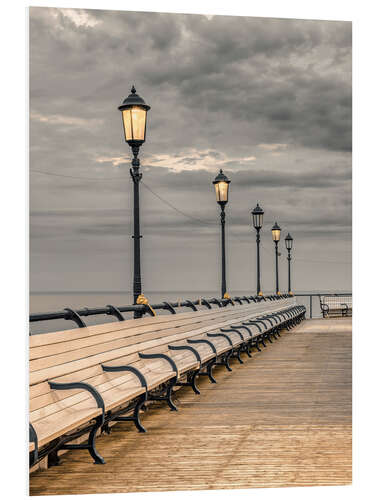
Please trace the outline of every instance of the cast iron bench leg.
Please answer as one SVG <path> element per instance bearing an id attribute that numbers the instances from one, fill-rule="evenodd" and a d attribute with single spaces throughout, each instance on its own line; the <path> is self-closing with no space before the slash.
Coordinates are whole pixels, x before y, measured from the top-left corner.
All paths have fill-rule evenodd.
<path id="1" fill-rule="evenodd" d="M 176 380 L 173 380 L 173 382 L 169 383 L 168 386 L 166 393 L 166 399 L 167 403 L 170 408 L 171 411 L 178 411 L 178 409 L 175 405 L 172 400 L 173 389 L 174 383 L 175 385 Z"/>
<path id="2" fill-rule="evenodd" d="M 249 358 L 251 358 L 252 357 L 251 352 L 252 343 L 251 338 L 250 340 L 246 345 L 245 353 L 246 353 Z"/>
<path id="3" fill-rule="evenodd" d="M 261 350 L 259 346 L 259 337 L 257 337 L 256 340 L 256 344 L 255 346 L 258 351 L 261 352 Z"/>
<path id="4" fill-rule="evenodd" d="M 185 382 L 178 382 L 174 385 L 179 386 L 190 386 L 196 394 L 200 395 L 200 392 L 197 386 L 196 385 L 196 377 L 197 377 L 199 373 L 199 369 L 193 372 L 188 374 L 187 377 L 187 381 Z"/>
<path id="5" fill-rule="evenodd" d="M 97 424 L 91 430 L 89 435 L 88 444 L 88 450 L 93 459 L 95 464 L 105 464 L 105 461 L 98 452 L 96 448 L 96 436 L 97 430 L 101 427 L 102 423 L 102 419 L 97 419 Z"/>
<path id="6" fill-rule="evenodd" d="M 167 383 L 167 385 L 164 396 L 156 395 L 149 394 L 148 399 L 151 401 L 166 401 L 172 412 L 173 411 L 178 411 L 178 409 L 175 405 L 172 400 L 173 388 L 177 381 L 177 377 L 174 377 L 172 380 Z"/>
<path id="7" fill-rule="evenodd" d="M 244 363 L 240 356 L 241 354 L 241 347 L 239 347 L 236 351 L 235 356 L 238 360 L 240 364 L 243 364 Z"/>
<path id="8" fill-rule="evenodd" d="M 202 372 L 200 372 L 200 375 L 207 376 L 209 379 L 211 383 L 217 383 L 217 382 L 213 376 L 212 373 L 213 367 L 214 367 L 216 363 L 216 359 L 214 357 L 214 359 L 208 362 L 206 366 L 206 371 Z"/>
<path id="9" fill-rule="evenodd" d="M 141 397 L 135 406 L 134 410 L 133 415 L 129 416 L 117 416 L 111 419 L 111 420 L 121 422 L 126 421 L 130 421 L 134 422 L 135 425 L 139 432 L 145 433 L 146 431 L 145 427 L 141 424 L 140 419 L 140 415 L 139 415 L 141 410 L 145 405 L 146 400 L 147 402 L 147 393 L 146 393 L 141 396 Z M 109 429 L 107 425 L 107 433 Z"/>
<path id="10" fill-rule="evenodd" d="M 87 449 L 94 460 L 94 464 L 105 464 L 105 461 L 98 452 L 96 448 L 96 436 L 97 430 L 103 425 L 102 417 L 96 417 L 96 424 L 92 428 L 89 433 L 88 442 L 85 444 L 65 444 L 60 447 L 60 449 L 71 450 L 83 449 Z M 57 456 L 57 451 L 53 451 L 51 454 L 51 460 L 53 465 L 57 465 L 59 463 L 59 459 Z"/>

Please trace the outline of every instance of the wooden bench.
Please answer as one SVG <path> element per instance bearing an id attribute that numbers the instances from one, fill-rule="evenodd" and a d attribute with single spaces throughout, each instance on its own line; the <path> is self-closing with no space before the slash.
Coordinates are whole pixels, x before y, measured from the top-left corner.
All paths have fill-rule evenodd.
<path id="1" fill-rule="evenodd" d="M 241 363 L 240 352 L 246 352 L 251 356 L 250 349 L 276 336 L 282 327 L 290 328 L 304 317 L 304 307 L 295 305 L 295 299 L 281 299 L 277 301 L 229 306 L 224 308 L 153 317 L 109 323 L 53 333 L 30 336 L 30 459 L 31 465 L 48 455 L 49 465 L 58 464 L 58 449 L 87 449 L 96 463 L 105 463 L 95 447 L 95 439 L 99 429 L 109 432 L 109 422 L 114 421 L 133 421 L 140 432 L 146 431 L 139 420 L 139 413 L 148 400 L 165 400 L 172 411 L 177 409 L 172 400 L 173 387 L 177 385 L 190 385 L 195 392 L 200 393 L 195 383 L 197 376 L 207 375 L 213 383 L 212 368 L 223 363 L 230 371 L 228 360 L 234 355 Z M 87 443 L 73 444 L 68 442 L 88 433 Z"/>
<path id="2" fill-rule="evenodd" d="M 320 301 L 320 305 L 323 317 L 324 318 L 341 316 L 342 317 L 347 317 L 352 315 L 352 296 L 319 296 Z"/>

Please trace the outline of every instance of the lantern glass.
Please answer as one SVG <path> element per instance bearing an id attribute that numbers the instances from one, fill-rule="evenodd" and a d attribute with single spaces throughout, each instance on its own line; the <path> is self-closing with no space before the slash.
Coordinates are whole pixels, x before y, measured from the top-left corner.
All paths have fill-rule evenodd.
<path id="1" fill-rule="evenodd" d="M 263 213 L 253 213 L 253 224 L 254 228 L 259 229 L 262 227 L 263 223 Z"/>
<path id="2" fill-rule="evenodd" d="M 277 242 L 280 241 L 280 236 L 281 230 L 279 229 L 272 229 L 272 235 L 273 241 Z"/>
<path id="3" fill-rule="evenodd" d="M 291 250 L 293 245 L 293 239 L 289 234 L 285 239 L 286 248 L 287 250 Z"/>
<path id="4" fill-rule="evenodd" d="M 215 184 L 216 201 L 219 203 L 227 203 L 228 199 L 229 183 L 224 181 L 220 181 Z"/>
<path id="5" fill-rule="evenodd" d="M 144 142 L 145 140 L 147 110 L 139 106 L 135 106 L 122 110 L 125 139 L 127 142 L 132 141 L 137 141 Z"/>

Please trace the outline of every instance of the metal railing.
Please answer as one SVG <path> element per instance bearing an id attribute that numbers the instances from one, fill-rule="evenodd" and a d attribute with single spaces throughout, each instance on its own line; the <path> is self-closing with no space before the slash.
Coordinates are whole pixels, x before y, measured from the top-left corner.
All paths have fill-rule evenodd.
<path id="1" fill-rule="evenodd" d="M 108 316 L 114 316 L 120 321 L 126 320 L 122 313 L 132 313 L 137 312 L 142 315 L 147 314 L 153 314 L 151 310 L 158 311 L 164 311 L 175 315 L 176 309 L 185 308 L 189 308 L 193 310 L 197 310 L 197 306 L 204 306 L 210 309 L 214 306 L 219 308 L 228 306 L 228 304 L 237 304 L 265 301 L 271 301 L 291 297 L 287 294 L 277 295 L 271 294 L 260 297 L 256 295 L 242 296 L 238 296 L 227 299 L 217 298 L 202 298 L 194 300 L 185 300 L 169 302 L 166 301 L 149 305 L 145 304 L 117 306 L 107 305 L 103 307 L 89 308 L 87 307 L 74 309 L 68 308 L 53 312 L 37 313 L 30 314 L 29 319 L 30 323 L 40 322 L 54 320 L 69 320 L 74 322 L 80 327 L 86 326 L 84 317 L 101 315 Z M 293 296 L 300 299 L 299 303 L 305 306 L 308 312 L 310 318 L 317 317 L 321 317 L 320 297 L 325 296 L 339 297 L 342 296 L 351 296 L 351 293 L 295 293 Z M 317 314 L 313 315 L 316 310 Z"/>
<path id="2" fill-rule="evenodd" d="M 80 327 L 86 326 L 83 317 L 98 315 L 105 315 L 114 316 L 120 321 L 126 320 L 121 313 L 132 312 L 136 312 L 142 315 L 147 314 L 153 315 L 153 310 L 164 310 L 174 314 L 176 313 L 176 308 L 185 307 L 197 310 L 197 306 L 206 306 L 209 310 L 214 305 L 220 307 L 225 307 L 229 304 L 235 305 L 236 301 L 238 304 L 265 301 L 272 301 L 290 297 L 287 293 L 282 295 L 248 296 L 238 296 L 226 299 L 212 298 L 208 299 L 202 298 L 195 300 L 185 300 L 177 302 L 164 302 L 153 304 L 143 304 L 119 306 L 107 305 L 105 307 L 72 309 L 68 308 L 55 312 L 37 313 L 30 314 L 29 319 L 30 323 L 44 321 L 57 320 L 61 319 L 74 321 Z"/>

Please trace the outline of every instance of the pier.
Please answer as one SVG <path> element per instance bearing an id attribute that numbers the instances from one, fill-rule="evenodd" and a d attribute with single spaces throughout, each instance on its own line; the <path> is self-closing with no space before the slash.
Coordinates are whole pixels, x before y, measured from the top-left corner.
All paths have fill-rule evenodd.
<path id="1" fill-rule="evenodd" d="M 30 495 L 43 495 L 220 489 L 298 486 L 343 485 L 351 483 L 351 361 L 352 330 L 351 318 L 332 319 L 308 319 L 290 331 L 283 330 L 279 339 L 256 353 L 242 364 L 233 364 L 231 374 L 223 366 L 216 368 L 218 384 L 211 384 L 207 378 L 199 377 L 200 397 L 186 387 L 179 388 L 176 398 L 181 412 L 169 412 L 163 404 L 154 404 L 155 409 L 146 412 L 141 418 L 149 431 L 145 434 L 139 434 L 131 423 L 121 423 L 114 426 L 110 435 L 98 439 L 98 445 L 108 463 L 99 467 L 87 461 L 87 450 L 68 452 L 61 456 L 61 465 L 30 474 Z"/>
<path id="2" fill-rule="evenodd" d="M 21 431 L 28 460 L 28 496 L 165 492 L 218 490 L 351 485 L 352 473 L 352 19 L 289 17 L 202 14 L 64 8 L 32 7 L 26 12 L 28 42 L 26 90 L 26 175 L 6 187 L 11 200 L 18 191 L 27 197 L 21 221 L 13 220 L 13 209 L 3 210 L 13 232 L 25 227 L 21 243 L 10 238 L 11 255 L 22 249 L 29 253 L 19 266 L 4 258 L 12 283 L 27 296 L 19 301 L 6 289 L 19 312 L 6 312 L 12 323 L 3 336 L 6 347 L 10 338 L 17 342 L 16 352 L 6 356 L 7 392 L 2 399 L 13 419 L 24 416 L 24 424 L 7 426 L 11 442 L 2 448 L 5 461 L 14 469 L 21 455 L 16 451 L 16 437 Z M 26 366 L 27 409 L 16 409 L 19 390 L 16 381 Z M 26 306 L 27 326 L 26 360 L 22 350 L 22 305 Z M 355 459 L 354 487 L 371 461 L 366 456 L 361 464 Z M 18 172 L 16 141 L 5 169 Z M 366 327 L 354 335 L 371 353 Z M 361 382 L 357 385 L 366 402 L 371 404 L 371 391 Z M 28 272 L 24 284 L 15 275 L 20 267 Z M 365 304 L 371 295 L 365 289 L 357 303 Z M 368 439 L 372 423 L 359 426 Z M 13 472 L 5 475 L 18 487 Z M 365 361 L 360 368 L 369 369 L 373 363 Z M 14 369 L 19 360 L 24 366 L 19 372 Z M 367 322 L 368 311 L 357 315 Z"/>

